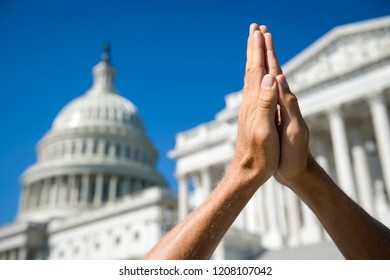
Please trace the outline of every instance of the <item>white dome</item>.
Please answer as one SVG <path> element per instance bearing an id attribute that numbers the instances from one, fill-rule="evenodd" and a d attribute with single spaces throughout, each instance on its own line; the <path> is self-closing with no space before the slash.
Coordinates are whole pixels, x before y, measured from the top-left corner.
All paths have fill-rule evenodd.
<path id="1" fill-rule="evenodd" d="M 139 118 L 138 111 L 135 105 L 125 98 L 115 93 L 94 94 L 86 93 L 86 94 L 77 98 L 72 101 L 62 109 L 56 118 L 53 123 L 53 130 L 55 131 L 83 127 L 106 127 L 124 129 L 132 131 L 144 132 L 144 128 L 141 119 Z"/>
<path id="2" fill-rule="evenodd" d="M 106 203 L 118 201 L 124 197 L 153 186 L 167 187 L 165 179 L 156 169 L 155 165 L 159 154 L 147 136 L 135 105 L 131 102 L 118 94 L 114 87 L 115 70 L 111 65 L 107 47 L 100 62 L 93 69 L 94 80 L 92 87 L 83 95 L 73 100 L 64 107 L 54 120 L 51 130 L 43 137 L 38 146 L 38 161 L 26 170 L 22 177 L 23 188 L 29 196 L 28 200 L 23 201 L 23 209 L 20 218 L 36 221 L 45 221 L 58 217 L 66 217 L 86 208 L 99 207 Z"/>
<path id="3" fill-rule="evenodd" d="M 144 133 L 144 128 L 142 122 L 139 117 L 137 108 L 133 103 L 118 94 L 114 87 L 114 80 L 116 73 L 115 69 L 111 66 L 108 53 L 103 53 L 103 60 L 93 68 L 94 81 L 92 88 L 83 95 L 72 101 L 62 109 L 56 118 L 53 124 L 53 130 L 56 131 L 82 127 L 106 127 L 124 129 L 132 133 L 137 132 Z"/>

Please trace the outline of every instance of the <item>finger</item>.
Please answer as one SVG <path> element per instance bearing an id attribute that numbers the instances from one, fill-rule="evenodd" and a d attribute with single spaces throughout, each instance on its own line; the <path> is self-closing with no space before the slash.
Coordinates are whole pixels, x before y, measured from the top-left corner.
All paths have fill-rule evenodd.
<path id="1" fill-rule="evenodd" d="M 292 93 L 289 87 L 286 77 L 282 75 L 277 76 L 279 97 L 279 103 L 281 107 L 280 111 L 282 124 L 284 126 L 291 124 L 295 125 L 300 126 L 303 120 L 303 119 L 296 96 Z"/>
<path id="2" fill-rule="evenodd" d="M 261 88 L 259 96 L 257 100 L 257 120 L 261 122 L 267 121 L 275 126 L 275 117 L 278 99 L 278 86 L 275 78 L 272 75 L 268 74 L 263 77 L 261 84 Z"/>
<path id="3" fill-rule="evenodd" d="M 264 44 L 262 35 L 259 30 L 254 30 L 253 34 L 252 43 L 251 60 L 248 64 L 246 71 L 244 96 L 245 102 L 249 102 L 250 104 L 255 105 L 257 99 L 260 92 L 261 85 L 261 81 L 266 72 L 265 66 L 264 51 Z"/>
<path id="4" fill-rule="evenodd" d="M 259 26 L 259 28 L 263 35 L 264 34 L 268 32 L 268 27 L 264 25 L 260 25 L 262 26 Z"/>
<path id="5" fill-rule="evenodd" d="M 282 70 L 279 64 L 274 46 L 273 38 L 271 34 L 271 33 L 268 32 L 264 34 L 265 47 L 266 51 L 266 63 L 267 73 L 274 75 L 275 77 L 281 74 L 282 74 Z"/>
<path id="6" fill-rule="evenodd" d="M 252 23 L 250 26 L 249 34 L 247 42 L 247 61 L 246 68 L 250 67 L 249 66 L 249 63 L 251 63 L 252 53 L 253 34 L 255 30 L 257 30 L 259 28 L 257 24 L 256 23 Z"/>
<path id="7" fill-rule="evenodd" d="M 255 69 L 254 54 L 255 45 L 258 44 L 256 37 L 258 36 L 253 33 L 258 32 L 258 28 L 259 28 L 257 24 L 251 24 L 248 38 L 247 53 L 247 57 L 246 70 L 244 82 L 244 90 L 243 101 L 244 103 L 255 104 L 255 100 L 257 97 L 260 83 L 259 80 L 261 78 L 257 78 L 257 82 L 255 77 L 260 75 L 258 73 L 254 73 Z"/>
<path id="8" fill-rule="evenodd" d="M 253 34 L 253 43 L 252 56 L 253 66 L 252 64 L 253 70 L 253 74 L 257 76 L 256 77 L 260 85 L 261 78 L 262 79 L 266 72 L 266 67 L 264 51 L 264 38 L 260 30 L 255 30 Z"/>

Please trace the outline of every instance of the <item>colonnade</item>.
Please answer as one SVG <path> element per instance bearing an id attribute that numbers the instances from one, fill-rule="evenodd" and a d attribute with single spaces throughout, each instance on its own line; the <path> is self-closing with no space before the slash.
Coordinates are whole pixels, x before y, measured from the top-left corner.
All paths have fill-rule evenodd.
<path id="1" fill-rule="evenodd" d="M 154 167 L 156 159 L 156 156 L 148 152 L 146 148 L 107 139 L 102 139 L 90 138 L 71 138 L 51 143 L 44 147 L 40 155 L 40 159 L 43 161 L 55 160 L 69 158 L 88 156 L 89 157 L 98 157 L 118 160 L 123 161 L 134 161 Z"/>
<path id="2" fill-rule="evenodd" d="M 28 256 L 27 255 L 27 248 L 23 247 L 19 247 L 21 248 L 15 248 L 0 252 L 0 260 L 26 260 Z"/>
<path id="3" fill-rule="evenodd" d="M 64 176 L 57 176 L 43 179 L 35 182 L 30 185 L 24 186 L 22 202 L 22 212 L 42 207 L 49 207 L 68 206 L 72 207 L 95 206 L 99 206 L 107 202 L 114 202 L 116 199 L 141 190 L 153 184 L 153 182 L 134 177 L 127 177 L 115 175 L 111 175 L 100 173 L 95 174 L 72 174 Z"/>

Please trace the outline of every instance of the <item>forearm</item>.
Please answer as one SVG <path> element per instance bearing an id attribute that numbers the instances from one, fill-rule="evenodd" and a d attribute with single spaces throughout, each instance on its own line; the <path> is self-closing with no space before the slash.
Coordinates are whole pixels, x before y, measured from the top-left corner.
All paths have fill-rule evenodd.
<path id="1" fill-rule="evenodd" d="M 313 160 L 311 164 L 309 164 L 307 172 L 297 181 L 291 187 L 306 203 L 313 211 L 317 216 L 345 258 L 350 259 L 390 259 L 390 230 L 373 218 L 350 198 L 338 187 L 324 170 Z"/>
<path id="2" fill-rule="evenodd" d="M 260 184 L 251 180 L 245 180 L 245 175 L 232 172 L 228 172 L 221 181 L 212 193 L 201 206 L 194 211 L 171 231 L 145 256 L 145 259 L 209 259 L 226 232 L 258 188 Z"/>

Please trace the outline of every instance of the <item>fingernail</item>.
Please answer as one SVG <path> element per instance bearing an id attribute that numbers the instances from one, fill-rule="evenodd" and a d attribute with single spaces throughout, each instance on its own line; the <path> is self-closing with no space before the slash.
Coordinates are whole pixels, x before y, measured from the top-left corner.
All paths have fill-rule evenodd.
<path id="1" fill-rule="evenodd" d="M 286 76 L 282 75 L 281 74 L 280 83 L 283 89 L 288 90 L 289 88 L 288 82 L 287 81 Z"/>
<path id="2" fill-rule="evenodd" d="M 249 34 L 252 34 L 254 30 L 257 25 L 258 24 L 253 23 L 250 25 Z"/>
<path id="3" fill-rule="evenodd" d="M 273 85 L 275 81 L 274 77 L 272 75 L 268 74 L 263 77 L 263 79 L 262 84 L 264 88 L 271 88 Z"/>

